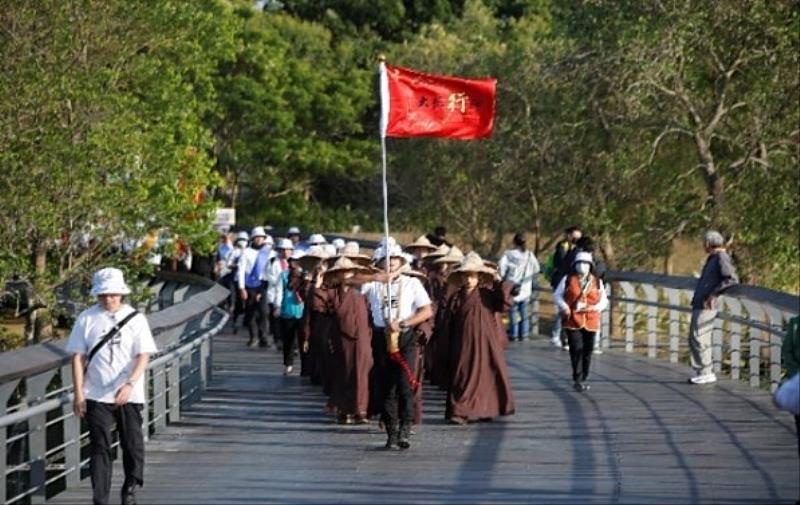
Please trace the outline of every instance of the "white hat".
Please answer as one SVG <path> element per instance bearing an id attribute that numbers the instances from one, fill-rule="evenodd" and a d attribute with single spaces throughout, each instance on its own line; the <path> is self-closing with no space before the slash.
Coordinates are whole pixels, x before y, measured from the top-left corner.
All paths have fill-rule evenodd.
<path id="1" fill-rule="evenodd" d="M 580 262 L 586 262 L 584 263 L 594 264 L 593 257 L 591 253 L 587 252 L 578 252 L 575 257 L 573 261 L 573 265 Z"/>
<path id="2" fill-rule="evenodd" d="M 337 252 L 342 249 L 344 248 L 346 243 L 344 239 L 340 238 L 335 238 L 331 243 L 336 249 Z"/>
<path id="3" fill-rule="evenodd" d="M 245 242 L 249 241 L 249 236 L 247 232 L 245 231 L 240 231 L 236 236 L 236 241 L 245 241 Z"/>
<path id="4" fill-rule="evenodd" d="M 258 226 L 254 228 L 253 228 L 249 236 L 253 239 L 257 237 L 266 237 L 267 235 L 263 227 L 262 226 Z"/>
<path id="5" fill-rule="evenodd" d="M 300 230 L 298 227 L 294 226 L 293 226 L 288 229 L 287 235 L 300 235 Z"/>
<path id="6" fill-rule="evenodd" d="M 116 268 L 109 267 L 100 270 L 94 273 L 92 282 L 91 295 L 96 296 L 107 294 L 125 295 L 130 294 L 130 290 L 124 280 L 124 276 L 122 271 Z"/>
<path id="7" fill-rule="evenodd" d="M 334 256 L 338 253 L 338 249 L 332 244 L 322 244 L 321 246 L 329 256 Z"/>
<path id="8" fill-rule="evenodd" d="M 327 241 L 322 234 L 313 234 L 308 238 L 307 243 L 310 245 L 316 245 L 323 244 L 327 243 Z"/>
<path id="9" fill-rule="evenodd" d="M 290 259 L 294 260 L 298 260 L 306 255 L 304 251 L 298 250 L 294 250 L 291 256 L 290 255 Z"/>
<path id="10" fill-rule="evenodd" d="M 275 249 L 279 249 L 292 250 L 294 249 L 294 245 L 290 239 L 286 238 L 283 238 L 279 239 L 275 247 Z"/>
<path id="11" fill-rule="evenodd" d="M 391 242 L 391 236 L 390 239 L 390 245 L 388 248 L 388 257 L 397 257 L 403 260 L 403 262 L 408 262 L 408 258 L 406 256 L 403 252 L 401 247 L 397 244 Z M 379 247 L 375 252 L 374 257 L 375 262 L 379 262 L 385 259 L 387 255 L 387 249 L 383 247 Z"/>
<path id="12" fill-rule="evenodd" d="M 273 245 L 274 244 L 274 240 L 272 236 L 270 235 L 266 235 L 265 238 L 265 244 L 269 245 Z"/>

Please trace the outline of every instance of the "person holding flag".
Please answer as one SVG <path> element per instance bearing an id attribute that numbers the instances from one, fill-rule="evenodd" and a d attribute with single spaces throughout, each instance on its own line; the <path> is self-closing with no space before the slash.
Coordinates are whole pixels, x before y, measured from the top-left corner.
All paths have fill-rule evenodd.
<path id="1" fill-rule="evenodd" d="M 390 272 L 362 285 L 361 292 L 367 297 L 374 327 L 372 340 L 375 360 L 371 389 L 383 406 L 382 420 L 387 434 L 386 448 L 397 446 L 404 450 L 410 447 L 410 432 L 415 412 L 415 392 L 418 387 L 415 368 L 418 361 L 418 338 L 414 328 L 432 317 L 431 299 L 418 278 L 401 274 L 401 268 L 407 262 L 401 248 L 391 241 L 385 241 L 376 256 L 377 264 Z"/>

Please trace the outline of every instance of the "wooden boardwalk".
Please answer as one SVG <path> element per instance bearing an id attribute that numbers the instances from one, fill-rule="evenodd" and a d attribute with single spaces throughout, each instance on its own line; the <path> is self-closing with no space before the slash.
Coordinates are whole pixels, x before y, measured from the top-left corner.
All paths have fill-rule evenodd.
<path id="1" fill-rule="evenodd" d="M 302 377 L 284 377 L 278 352 L 246 349 L 242 334 L 221 334 L 214 342 L 214 379 L 203 400 L 183 414 L 182 420 L 147 443 L 146 484 L 138 493 L 139 503 L 206 503 L 211 504 L 304 503 L 626 503 L 793 503 L 798 498 L 800 474 L 793 418 L 774 409 L 769 394 L 727 381 L 711 386 L 688 386 L 687 368 L 614 352 L 595 356 L 590 393 L 572 392 L 567 353 L 540 342 L 512 344 L 507 353 L 516 397 L 517 415 L 493 422 L 451 427 L 442 421 L 444 396 L 430 388 L 426 391 L 425 418 L 414 439 L 411 451 L 383 450 L 384 434 L 376 426 L 339 426 L 322 411 L 324 397 Z M 81 486 L 55 497 L 54 503 L 88 503 L 91 495 L 87 479 Z M 117 501 L 122 467 L 117 464 L 113 496 Z"/>

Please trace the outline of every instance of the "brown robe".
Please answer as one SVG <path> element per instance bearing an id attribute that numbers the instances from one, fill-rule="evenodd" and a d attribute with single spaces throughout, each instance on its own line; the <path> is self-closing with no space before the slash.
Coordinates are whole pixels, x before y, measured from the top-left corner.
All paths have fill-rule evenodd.
<path id="1" fill-rule="evenodd" d="M 513 414 L 515 410 L 512 391 L 505 358 L 503 341 L 498 337 L 497 313 L 507 312 L 513 299 L 510 295 L 513 284 L 497 281 L 490 287 L 480 287 L 468 294 L 463 288 L 454 294 L 448 325 L 452 363 L 446 411 L 446 415 L 467 418 L 492 418 L 496 416 Z"/>
<path id="2" fill-rule="evenodd" d="M 309 342 L 309 349 L 307 361 L 308 374 L 313 385 L 322 385 L 325 394 L 330 395 L 331 384 L 329 379 L 330 373 L 331 352 L 329 343 L 331 328 L 333 324 L 331 314 L 316 309 L 313 304 L 316 289 L 313 283 L 309 283 L 306 299 L 312 303 L 306 303 L 302 329 L 303 340 Z"/>
<path id="3" fill-rule="evenodd" d="M 321 288 L 315 290 L 313 304 L 316 311 L 332 313 L 334 322 L 330 336 L 333 353 L 332 370 L 332 384 L 330 396 L 331 403 L 336 407 L 340 415 L 366 416 L 369 402 L 369 377 L 373 364 L 371 344 L 372 335 L 369 323 L 369 313 L 366 299 L 355 287 L 346 291 L 342 288 Z"/>

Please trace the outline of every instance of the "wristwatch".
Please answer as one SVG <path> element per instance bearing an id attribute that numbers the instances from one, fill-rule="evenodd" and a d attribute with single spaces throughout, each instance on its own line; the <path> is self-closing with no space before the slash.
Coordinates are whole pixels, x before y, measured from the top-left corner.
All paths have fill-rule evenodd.
<path id="1" fill-rule="evenodd" d="M 408 328 L 408 325 L 405 320 L 401 320 L 398 324 L 398 325 L 401 329 L 405 329 Z"/>
<path id="2" fill-rule="evenodd" d="M 131 379 L 130 379 L 125 382 L 125 385 L 130 385 L 131 387 L 135 387 L 135 381 Z"/>

